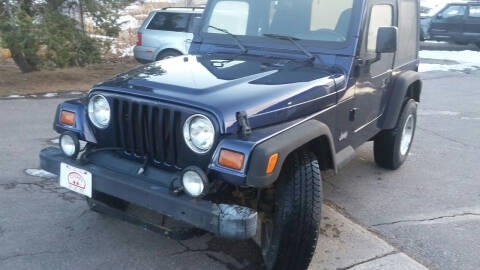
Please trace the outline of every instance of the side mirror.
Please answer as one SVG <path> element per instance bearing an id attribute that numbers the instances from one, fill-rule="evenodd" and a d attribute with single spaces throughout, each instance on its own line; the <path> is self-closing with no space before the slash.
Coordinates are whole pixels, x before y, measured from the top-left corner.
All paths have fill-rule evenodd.
<path id="1" fill-rule="evenodd" d="M 439 13 L 435 16 L 439 19 L 442 19 L 443 17 L 442 13 Z"/>
<path id="2" fill-rule="evenodd" d="M 398 28 L 396 27 L 380 27 L 377 34 L 377 41 L 376 52 L 377 54 L 388 53 L 394 53 L 397 51 L 398 45 Z"/>

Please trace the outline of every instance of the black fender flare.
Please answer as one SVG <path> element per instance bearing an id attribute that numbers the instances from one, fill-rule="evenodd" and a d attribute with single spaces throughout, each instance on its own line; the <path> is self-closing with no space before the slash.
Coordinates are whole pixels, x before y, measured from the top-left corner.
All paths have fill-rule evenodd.
<path id="1" fill-rule="evenodd" d="M 418 93 L 415 93 L 415 98 L 418 103 L 420 101 L 420 97 L 422 85 L 421 78 L 419 73 L 414 71 L 406 71 L 394 76 L 392 85 L 390 89 L 390 93 L 386 101 L 385 111 L 381 119 L 380 124 L 380 128 L 388 130 L 395 128 L 405 100 L 405 97 L 409 94 L 410 86 L 418 82 L 419 89 L 417 89 Z"/>
<path id="2" fill-rule="evenodd" d="M 332 133 L 326 124 L 314 119 L 311 119 L 272 137 L 256 146 L 253 151 L 249 160 L 246 185 L 252 187 L 261 188 L 270 186 L 278 179 L 284 163 L 287 158 L 291 153 L 305 145 L 322 137 L 326 137 L 330 148 L 332 167 L 336 170 L 335 153 Z M 278 154 L 278 160 L 275 169 L 271 174 L 267 174 L 266 170 L 270 156 Z"/>

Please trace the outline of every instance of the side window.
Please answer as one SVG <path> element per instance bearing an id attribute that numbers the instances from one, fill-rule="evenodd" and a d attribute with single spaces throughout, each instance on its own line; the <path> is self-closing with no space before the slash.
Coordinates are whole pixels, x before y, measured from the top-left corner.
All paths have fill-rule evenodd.
<path id="1" fill-rule="evenodd" d="M 462 17 L 465 15 L 467 7 L 463 5 L 461 6 L 456 5 L 452 5 L 448 7 L 441 13 L 443 19 L 445 19 L 457 17 Z"/>
<path id="2" fill-rule="evenodd" d="M 161 12 L 155 14 L 147 28 L 147 29 L 152 30 L 174 31 L 175 32 L 183 32 L 187 30 L 189 19 L 189 14 Z"/>
<path id="3" fill-rule="evenodd" d="M 469 17 L 473 18 L 480 19 L 480 5 L 475 5 L 477 6 L 470 6 L 469 15 Z"/>
<path id="4" fill-rule="evenodd" d="M 393 26 L 393 7 L 390 5 L 382 4 L 373 6 L 371 11 L 370 20 L 368 31 L 367 44 L 367 53 L 375 53 L 376 51 L 377 36 L 379 28 L 382 27 Z"/>
<path id="5" fill-rule="evenodd" d="M 249 16 L 249 3 L 245 1 L 218 1 L 213 9 L 211 17 L 212 18 L 207 25 L 213 26 L 227 30 L 233 34 L 238 35 L 246 35 L 247 29 L 247 24 Z M 211 33 L 225 34 L 221 32 L 211 28 L 209 29 L 204 29 L 204 31 Z"/>

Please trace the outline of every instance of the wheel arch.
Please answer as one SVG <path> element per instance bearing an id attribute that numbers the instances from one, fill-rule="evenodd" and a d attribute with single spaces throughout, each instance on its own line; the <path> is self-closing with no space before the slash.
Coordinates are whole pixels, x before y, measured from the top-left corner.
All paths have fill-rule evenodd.
<path id="1" fill-rule="evenodd" d="M 182 51 L 175 48 L 166 48 L 161 50 L 157 53 L 157 54 L 155 58 L 158 62 L 158 58 L 163 54 L 170 51 L 172 52 L 179 53 L 181 55 L 185 54 Z"/>
<path id="2" fill-rule="evenodd" d="M 380 122 L 380 129 L 392 129 L 395 127 L 405 101 L 405 99 L 413 99 L 417 102 L 420 102 L 422 89 L 422 82 L 419 73 L 414 71 L 407 71 L 396 75 L 393 79 L 393 83 L 390 89 L 384 113 Z"/>
<path id="3" fill-rule="evenodd" d="M 326 124 L 316 120 L 310 120 L 292 128 L 269 139 L 256 146 L 253 151 L 249 163 L 249 167 L 247 175 L 247 185 L 258 188 L 267 187 L 276 182 L 287 160 L 292 153 L 299 149 L 305 148 L 314 153 L 317 157 L 319 164 L 321 170 L 337 170 L 336 165 L 333 138 L 330 130 Z M 269 157 L 278 153 L 278 160 L 274 171 L 270 174 L 266 173 Z"/>

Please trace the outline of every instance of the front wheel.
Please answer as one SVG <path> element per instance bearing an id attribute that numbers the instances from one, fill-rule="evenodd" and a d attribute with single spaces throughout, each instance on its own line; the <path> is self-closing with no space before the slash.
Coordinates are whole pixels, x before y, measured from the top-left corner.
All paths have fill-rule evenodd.
<path id="1" fill-rule="evenodd" d="M 274 205 L 272 211 L 261 220 L 260 234 L 262 253 L 267 269 L 284 270 L 304 270 L 308 268 L 316 248 L 320 227 L 322 200 L 322 181 L 318 161 L 313 153 L 301 150 L 294 153 L 287 161 L 274 191 Z"/>
<path id="2" fill-rule="evenodd" d="M 417 118 L 417 104 L 415 100 L 411 99 L 405 103 L 395 129 L 382 131 L 379 135 L 377 135 L 374 141 L 374 157 L 377 164 L 381 167 L 388 169 L 395 170 L 401 167 L 405 162 L 410 151 L 413 140 L 415 134 Z"/>
<path id="3" fill-rule="evenodd" d="M 480 41 L 478 42 L 476 42 L 475 44 L 480 50 Z"/>

